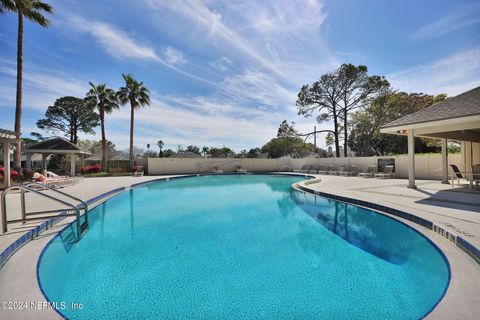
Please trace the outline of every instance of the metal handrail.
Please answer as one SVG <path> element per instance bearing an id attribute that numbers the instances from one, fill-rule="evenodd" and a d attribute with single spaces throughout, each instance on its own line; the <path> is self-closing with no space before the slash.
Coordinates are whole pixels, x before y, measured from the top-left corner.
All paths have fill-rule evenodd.
<path id="1" fill-rule="evenodd" d="M 88 205 L 84 200 L 61 191 L 57 189 L 41 183 L 35 182 L 31 182 L 25 183 L 23 184 L 29 187 L 32 185 L 38 186 L 43 188 L 57 193 L 67 197 L 76 201 L 81 202 L 82 206 L 78 208 L 86 210 L 85 211 L 85 220 L 88 224 Z"/>
<path id="2" fill-rule="evenodd" d="M 81 237 L 81 224 L 80 217 L 81 215 L 80 210 L 85 209 L 85 222 L 88 223 L 87 217 L 88 215 L 88 205 L 82 200 L 70 195 L 39 183 L 32 182 L 24 185 L 18 185 L 9 187 L 2 192 L 2 232 L 5 233 L 9 230 L 7 227 L 8 223 L 14 223 L 22 221 L 24 223 L 28 220 L 36 220 L 49 218 L 63 216 L 76 216 L 77 238 L 79 241 Z M 47 198 L 70 208 L 69 210 L 75 211 L 75 214 L 71 214 L 67 213 L 62 215 L 50 215 L 42 217 L 28 218 L 27 217 L 25 202 L 25 191 L 31 192 Z M 21 190 L 21 201 L 22 219 L 13 220 L 7 221 L 7 206 L 6 197 L 9 192 L 17 189 Z M 53 190 L 58 193 L 82 203 L 81 207 L 78 206 L 31 188 L 30 187 L 31 184 L 40 186 L 46 189 Z M 34 212 L 28 213 L 29 215 L 34 214 L 48 213 L 48 210 L 43 212 Z M 53 210 L 49 212 L 58 212 L 58 210 Z"/>

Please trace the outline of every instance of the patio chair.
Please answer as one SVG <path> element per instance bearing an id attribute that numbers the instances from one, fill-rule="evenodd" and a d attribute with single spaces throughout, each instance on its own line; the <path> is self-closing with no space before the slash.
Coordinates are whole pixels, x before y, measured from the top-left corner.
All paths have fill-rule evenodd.
<path id="1" fill-rule="evenodd" d="M 374 177 L 377 178 L 384 178 L 382 179 L 389 178 L 393 178 L 394 176 L 393 167 L 392 165 L 388 165 L 384 167 L 384 171 L 382 173 L 378 173 L 374 174 Z"/>
<path id="2" fill-rule="evenodd" d="M 47 171 L 47 177 L 37 172 L 33 173 L 32 181 L 35 182 L 51 187 L 63 187 L 68 185 L 72 185 L 76 183 L 76 181 L 72 179 L 68 176 L 61 176 L 57 175 L 54 173 Z"/>
<path id="3" fill-rule="evenodd" d="M 306 171 L 307 166 L 308 165 L 304 165 L 299 169 L 294 169 L 294 173 L 302 173 L 305 169 Z"/>
<path id="4" fill-rule="evenodd" d="M 223 170 L 219 169 L 217 165 L 213 165 L 212 168 L 214 174 L 222 174 L 223 172 Z"/>
<path id="5" fill-rule="evenodd" d="M 452 164 L 448 166 L 450 166 L 453 172 L 452 175 L 452 187 L 454 184 L 455 177 L 457 180 L 457 184 L 460 184 L 460 181 L 461 179 L 468 180 L 468 178 L 464 176 L 457 166 L 453 164 Z M 472 168 L 473 170 L 473 165 Z"/>
<path id="6" fill-rule="evenodd" d="M 247 170 L 243 169 L 240 165 L 237 165 L 235 171 L 235 172 L 239 173 L 243 173 L 243 174 L 247 173 Z"/>
<path id="7" fill-rule="evenodd" d="M 328 172 L 331 174 L 329 175 L 339 175 L 345 171 L 345 166 L 341 166 L 336 170 Z"/>
<path id="8" fill-rule="evenodd" d="M 476 186 L 476 188 L 478 188 L 480 180 L 480 164 L 474 164 L 476 165 L 472 165 L 472 173 L 473 179 L 472 179 Z"/>
<path id="9" fill-rule="evenodd" d="M 328 166 L 326 165 L 320 165 L 320 167 L 318 173 L 321 174 L 326 174 L 328 171 Z"/>
<path id="10" fill-rule="evenodd" d="M 309 169 L 309 173 L 313 174 L 317 174 L 320 169 L 320 166 L 318 165 L 316 166 L 311 166 L 310 171 Z"/>
<path id="11" fill-rule="evenodd" d="M 359 172 L 358 175 L 360 177 L 368 178 L 373 177 L 376 172 L 376 166 L 374 165 L 369 165 L 366 172 Z"/>
<path id="12" fill-rule="evenodd" d="M 352 165 L 348 170 L 341 172 L 340 173 L 341 176 L 353 176 L 357 175 L 357 167 L 356 165 Z"/>
<path id="13" fill-rule="evenodd" d="M 329 175 L 336 171 L 335 168 L 335 166 L 333 165 L 329 165 L 325 173 L 325 174 Z"/>
<path id="14" fill-rule="evenodd" d="M 136 177 L 144 176 L 144 170 L 143 166 L 136 166 L 136 169 L 134 173 L 133 172 L 133 176 L 138 176 Z"/>

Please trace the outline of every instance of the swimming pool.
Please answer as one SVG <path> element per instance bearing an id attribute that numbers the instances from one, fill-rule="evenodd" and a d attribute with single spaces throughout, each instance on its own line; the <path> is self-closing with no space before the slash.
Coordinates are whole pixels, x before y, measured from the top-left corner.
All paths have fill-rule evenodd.
<path id="1" fill-rule="evenodd" d="M 43 251 L 37 267 L 38 280 L 45 296 L 57 305 L 59 312 L 70 319 L 198 319 L 328 319 L 418 319 L 428 313 L 442 297 L 449 283 L 449 266 L 443 255 L 430 241 L 408 226 L 388 217 L 369 210 L 293 190 L 291 185 L 305 177 L 260 175 L 219 175 L 175 179 L 147 184 L 119 194 L 91 211 L 89 217 L 90 229 L 81 241 L 71 244 L 73 227 L 67 228 L 51 241 Z"/>

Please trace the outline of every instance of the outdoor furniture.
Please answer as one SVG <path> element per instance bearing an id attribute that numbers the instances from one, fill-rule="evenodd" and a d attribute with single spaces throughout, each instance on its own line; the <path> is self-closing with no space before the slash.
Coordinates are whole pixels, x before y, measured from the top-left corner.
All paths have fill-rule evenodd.
<path id="1" fill-rule="evenodd" d="M 366 172 L 359 172 L 358 175 L 360 177 L 368 178 L 370 177 L 374 177 L 374 175 L 376 172 L 376 165 L 369 165 Z"/>
<path id="2" fill-rule="evenodd" d="M 219 169 L 217 165 L 213 165 L 215 166 L 212 166 L 213 173 L 216 174 L 222 174 L 223 172 L 223 170 Z"/>
<path id="3" fill-rule="evenodd" d="M 319 170 L 318 171 L 319 174 L 325 174 L 327 172 L 328 166 L 324 165 L 321 165 Z"/>
<path id="4" fill-rule="evenodd" d="M 54 172 L 47 171 L 47 177 L 37 172 L 35 172 L 32 178 L 32 181 L 52 187 L 64 187 L 68 185 L 73 185 L 77 183 L 77 179 L 72 179 L 68 176 L 59 176 L 53 173 Z"/>
<path id="5" fill-rule="evenodd" d="M 240 165 L 237 165 L 235 171 L 235 172 L 239 173 L 243 173 L 243 174 L 247 173 L 247 170 L 243 169 Z"/>
<path id="6" fill-rule="evenodd" d="M 320 168 L 320 166 L 316 165 L 318 166 L 311 166 L 310 171 L 309 169 L 309 173 L 314 174 L 318 173 L 318 172 Z"/>
<path id="7" fill-rule="evenodd" d="M 377 178 L 394 178 L 394 174 L 393 169 L 394 168 L 392 165 L 388 165 L 384 167 L 384 171 L 382 173 L 378 173 L 374 174 L 374 177 Z"/>
<path id="8" fill-rule="evenodd" d="M 306 171 L 307 165 L 303 165 L 300 169 L 294 169 L 294 173 L 300 173 L 304 172 L 305 169 Z"/>
<path id="9" fill-rule="evenodd" d="M 474 182 L 477 188 L 478 188 L 480 180 L 480 164 L 474 164 L 476 165 L 472 165 L 472 173 L 470 181 L 470 190 L 472 186 Z"/>
<path id="10" fill-rule="evenodd" d="M 340 172 L 341 177 L 342 176 L 353 176 L 357 175 L 358 171 L 357 173 L 357 167 L 356 165 L 353 165 L 349 168 L 350 169 L 342 172 Z"/>
<path id="11" fill-rule="evenodd" d="M 321 174 L 328 174 L 329 168 L 330 167 L 326 165 L 322 165 L 318 173 Z"/>
<path id="12" fill-rule="evenodd" d="M 462 172 L 459 169 L 456 165 L 452 164 L 450 166 L 452 170 L 452 186 L 453 188 L 455 177 L 457 180 L 457 184 L 459 184 L 461 179 L 463 179 L 467 180 L 467 178 L 463 176 Z"/>
<path id="13" fill-rule="evenodd" d="M 136 169 L 134 173 L 133 172 L 133 176 L 144 176 L 144 170 L 143 166 L 136 166 Z"/>
<path id="14" fill-rule="evenodd" d="M 341 166 L 335 171 L 330 171 L 329 174 L 332 175 L 339 175 L 343 172 L 345 171 L 345 166 Z"/>

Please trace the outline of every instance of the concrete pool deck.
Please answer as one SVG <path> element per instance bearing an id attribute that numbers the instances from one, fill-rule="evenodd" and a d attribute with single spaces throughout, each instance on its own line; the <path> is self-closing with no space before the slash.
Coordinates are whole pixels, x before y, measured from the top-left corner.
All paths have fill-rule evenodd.
<path id="1" fill-rule="evenodd" d="M 415 190 L 405 188 L 406 180 L 398 179 L 383 180 L 352 177 L 319 176 L 322 181 L 308 185 L 309 189 L 365 200 L 400 209 L 427 219 L 441 226 L 455 234 L 461 234 L 477 247 L 480 247 L 480 195 L 473 193 L 462 193 L 450 191 L 451 186 L 443 185 L 436 181 L 418 181 L 419 188 Z M 475 319 L 480 312 L 480 265 L 453 243 L 441 235 L 410 221 L 394 217 L 408 224 L 435 242 L 448 258 L 453 273 L 449 289 L 439 304 L 427 318 L 431 319 L 459 318 L 466 319 Z M 0 270 L 0 300 L 16 302 L 23 301 L 45 301 L 36 280 L 36 265 L 41 251 L 47 243 L 71 218 L 58 223 L 30 241 L 15 252 Z M 145 177 L 116 177 L 84 179 L 80 184 L 64 188 L 63 191 L 87 200 L 114 189 L 171 176 L 147 176 Z M 34 310 L 30 308 L 26 310 L 1 310 L 11 319 L 55 319 L 60 317 L 56 312 L 50 309 Z M 0 252 L 27 231 L 24 225 L 11 225 L 7 234 L 0 236 Z M 17 195 L 13 194 L 7 197 L 9 211 L 15 213 L 8 218 L 20 217 L 20 206 Z M 52 208 L 47 202 L 37 196 L 31 198 L 27 211 L 33 209 L 40 210 Z"/>

